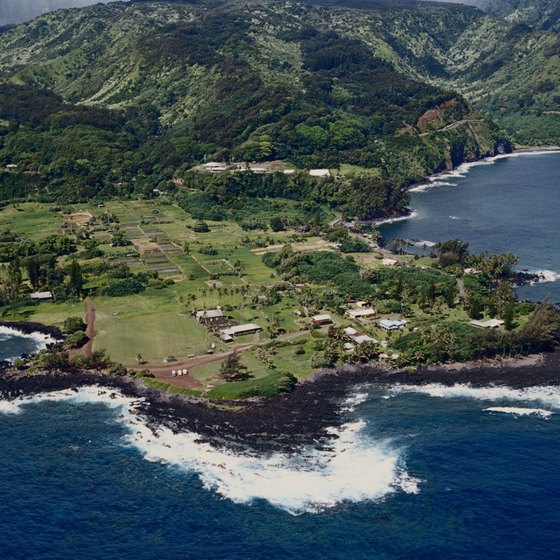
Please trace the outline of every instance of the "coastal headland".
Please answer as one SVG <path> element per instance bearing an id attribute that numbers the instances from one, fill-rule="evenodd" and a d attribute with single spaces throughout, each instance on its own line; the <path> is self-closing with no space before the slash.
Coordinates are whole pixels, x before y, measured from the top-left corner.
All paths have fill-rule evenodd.
<path id="1" fill-rule="evenodd" d="M 116 377 L 92 371 L 17 373 L 0 376 L 0 398 L 4 400 L 25 399 L 43 393 L 72 390 L 77 391 L 84 386 L 98 386 L 100 394 L 110 400 L 118 394 L 136 399 L 135 412 L 144 417 L 153 428 L 155 435 L 158 426 L 164 426 L 175 432 L 191 431 L 215 446 L 243 449 L 248 448 L 261 452 L 281 451 L 294 452 L 306 445 L 327 446 L 334 436 L 330 429 L 345 423 L 344 401 L 355 387 L 371 385 L 383 386 L 440 384 L 446 386 L 465 384 L 475 387 L 504 387 L 518 389 L 533 387 L 560 385 L 560 352 L 553 352 L 514 360 L 499 360 L 421 367 L 414 370 L 393 369 L 376 365 L 348 366 L 318 371 L 310 378 L 297 384 L 292 392 L 265 398 L 255 398 L 236 401 L 219 401 L 184 395 L 178 395 L 147 387 L 139 380 L 128 377 Z"/>

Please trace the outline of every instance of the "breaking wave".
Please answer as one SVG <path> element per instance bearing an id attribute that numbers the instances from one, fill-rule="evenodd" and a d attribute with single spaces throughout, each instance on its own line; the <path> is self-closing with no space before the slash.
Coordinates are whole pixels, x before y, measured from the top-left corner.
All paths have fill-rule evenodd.
<path id="1" fill-rule="evenodd" d="M 388 388 L 389 394 L 396 395 L 408 393 L 416 393 L 425 394 L 437 398 L 463 398 L 502 403 L 518 402 L 535 403 L 554 409 L 560 409 L 560 386 L 543 386 L 514 389 L 503 386 L 485 387 L 473 387 L 467 384 L 459 384 L 448 386 L 436 383 L 424 385 L 398 385 Z"/>
<path id="2" fill-rule="evenodd" d="M 529 416 L 534 415 L 546 419 L 550 418 L 554 412 L 543 409 L 530 408 L 512 407 L 489 407 L 483 410 L 487 411 L 499 413 L 510 414 L 517 416 Z"/>
<path id="3" fill-rule="evenodd" d="M 36 353 L 45 348 L 50 344 L 57 342 L 52 336 L 38 332 L 28 333 L 24 333 L 14 328 L 5 326 L 0 326 L 0 346 L 6 344 L 15 339 L 19 339 L 21 342 L 25 343 L 25 347 L 30 349 L 26 353 Z M 7 361 L 12 361 L 20 356 L 20 353 L 14 353 L 16 354 L 3 358 Z"/>
<path id="4" fill-rule="evenodd" d="M 236 503 L 249 504 L 256 500 L 263 500 L 294 515 L 319 512 L 344 503 L 381 500 L 393 492 L 417 493 L 419 482 L 406 472 L 402 458 L 402 451 L 393 447 L 390 440 L 376 441 L 364 433 L 365 423 L 360 419 L 329 430 L 335 437 L 328 449 L 309 447 L 297 454 L 277 453 L 262 455 L 249 452 L 241 453 L 215 447 L 200 441 L 199 435 L 193 432 L 173 433 L 169 428 L 148 426 L 143 418 L 135 413 L 135 407 L 141 401 L 125 397 L 113 390 L 96 387 L 86 387 L 76 391 L 63 391 L 22 398 L 12 402 L 0 401 L 0 413 L 20 413 L 23 406 L 30 403 L 64 401 L 76 404 L 88 404 L 101 403 L 120 412 L 119 418 L 128 430 L 123 443 L 137 448 L 146 460 L 167 464 L 186 471 L 196 473 L 204 488 Z M 367 398 L 367 394 L 357 394 L 346 402 L 346 406 L 354 407 Z"/>
<path id="5" fill-rule="evenodd" d="M 544 283 L 555 282 L 560 280 L 560 273 L 554 271 L 543 269 L 545 270 L 535 269 L 529 269 L 528 272 L 537 275 L 539 278 L 538 283 Z"/>
<path id="6" fill-rule="evenodd" d="M 436 180 L 435 178 L 431 178 L 429 183 L 424 183 L 409 189 L 409 192 L 417 193 L 421 192 L 425 192 L 433 188 L 440 187 L 456 187 L 458 183 L 454 183 L 446 181 Z"/>
<path id="7" fill-rule="evenodd" d="M 413 211 L 406 215 L 391 218 L 376 220 L 375 221 L 376 226 L 394 223 L 411 219 L 415 218 L 418 214 L 417 210 L 413 210 Z"/>

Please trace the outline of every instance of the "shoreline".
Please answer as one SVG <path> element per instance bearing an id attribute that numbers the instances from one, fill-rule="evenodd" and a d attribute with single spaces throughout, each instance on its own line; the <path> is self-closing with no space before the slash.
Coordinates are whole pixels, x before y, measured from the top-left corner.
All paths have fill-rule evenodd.
<path id="1" fill-rule="evenodd" d="M 10 322 L 12 321 L 0 321 L 0 327 L 4 327 L 12 329 L 26 335 L 37 333 L 49 336 L 57 341 L 64 340 L 64 336 L 60 328 L 52 326 L 45 325 L 41 323 L 34 322 L 20 321 Z"/>
<path id="2" fill-rule="evenodd" d="M 530 155 L 543 155 L 560 153 L 560 146 L 535 146 L 516 149 L 508 153 L 499 153 L 492 155 L 488 155 L 472 161 L 466 160 L 457 166 L 435 173 L 429 175 L 420 180 L 409 185 L 406 189 L 408 192 L 412 192 L 416 189 L 420 189 L 423 187 L 428 187 L 433 183 L 441 179 L 453 177 L 462 177 L 463 173 L 468 173 L 471 167 L 491 164 L 502 159 Z M 415 210 L 409 208 L 407 213 L 405 213 L 401 219 L 408 219 Z"/>
<path id="3" fill-rule="evenodd" d="M 236 401 L 221 401 L 173 394 L 147 387 L 139 380 L 128 377 L 115 377 L 89 371 L 29 374 L 24 372 L 0 377 L 0 400 L 13 400 L 50 392 L 69 390 L 77 391 L 83 386 L 98 386 L 100 391 L 109 391 L 107 398 L 111 398 L 111 391 L 139 400 L 134 410 L 146 420 L 155 435 L 159 426 L 167 427 L 175 433 L 195 432 L 200 440 L 218 447 L 268 453 L 277 451 L 293 453 L 308 445 L 314 445 L 324 449 L 333 441 L 332 428 L 343 425 L 349 419 L 343 407 L 344 401 L 359 386 L 419 385 L 436 384 L 447 386 L 466 384 L 475 387 L 501 386 L 516 389 L 540 386 L 560 386 L 560 351 L 552 353 L 509 360 L 446 364 L 420 367 L 413 371 L 395 370 L 375 364 L 360 366 L 344 366 L 331 370 L 318 370 L 312 377 L 297 384 L 292 392 L 265 398 L 254 398 Z"/>

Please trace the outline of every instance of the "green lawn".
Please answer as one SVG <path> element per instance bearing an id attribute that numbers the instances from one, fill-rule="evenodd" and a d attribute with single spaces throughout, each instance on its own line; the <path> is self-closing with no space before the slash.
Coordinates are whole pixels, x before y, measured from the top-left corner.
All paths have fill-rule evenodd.
<path id="1" fill-rule="evenodd" d="M 150 363 L 163 363 L 164 358 L 171 355 L 184 360 L 189 354 L 200 354 L 206 351 L 210 342 L 215 342 L 217 338 L 208 334 L 206 329 L 197 323 L 192 316 L 184 314 L 175 290 L 150 290 L 135 296 L 120 298 L 96 298 L 95 303 L 97 312 L 96 325 L 97 335 L 94 346 L 97 349 L 105 348 L 112 359 L 128 365 L 135 365 L 138 352 Z"/>

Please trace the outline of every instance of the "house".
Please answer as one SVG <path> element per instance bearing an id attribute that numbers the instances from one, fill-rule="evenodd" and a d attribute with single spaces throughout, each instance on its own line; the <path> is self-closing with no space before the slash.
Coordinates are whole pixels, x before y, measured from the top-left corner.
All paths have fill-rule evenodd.
<path id="1" fill-rule="evenodd" d="M 200 167 L 202 170 L 212 172 L 219 172 L 225 171 L 229 170 L 227 164 L 223 163 L 213 162 L 207 162 L 209 163 L 202 164 Z"/>
<path id="2" fill-rule="evenodd" d="M 317 177 L 330 177 L 331 174 L 329 169 L 310 169 L 309 174 L 310 176 Z"/>
<path id="3" fill-rule="evenodd" d="M 302 312 L 299 310 L 293 310 L 292 313 L 294 315 L 300 317 L 302 316 Z"/>
<path id="4" fill-rule="evenodd" d="M 318 325 L 328 325 L 333 323 L 333 321 L 330 315 L 328 314 L 323 314 L 319 315 L 316 315 L 311 318 L 312 323 Z"/>
<path id="5" fill-rule="evenodd" d="M 383 319 L 379 321 L 379 326 L 385 330 L 390 331 L 401 330 L 408 322 L 403 320 L 397 320 Z"/>
<path id="6" fill-rule="evenodd" d="M 355 346 L 352 343 L 348 342 L 346 343 L 344 343 L 343 347 L 346 352 L 350 353 L 354 351 L 355 350 Z"/>
<path id="7" fill-rule="evenodd" d="M 379 342 L 366 334 L 358 334 L 352 337 L 352 339 L 358 344 L 369 343 L 373 343 L 377 344 Z"/>
<path id="8" fill-rule="evenodd" d="M 357 301 L 356 303 L 356 307 L 360 309 L 367 308 L 369 305 L 370 304 L 366 301 Z"/>
<path id="9" fill-rule="evenodd" d="M 360 333 L 350 326 L 344 329 L 345 334 L 351 338 L 354 343 L 358 344 L 362 344 L 367 342 L 378 343 L 378 341 L 367 335 L 362 333 Z"/>
<path id="10" fill-rule="evenodd" d="M 213 324 L 218 323 L 222 321 L 224 316 L 223 311 L 219 308 L 212 310 L 203 310 L 196 313 L 196 318 L 199 323 L 204 324 Z"/>
<path id="11" fill-rule="evenodd" d="M 7 166 L 6 164 L 6 169 L 14 169 L 18 167 L 18 165 L 16 164 L 8 164 Z"/>
<path id="12" fill-rule="evenodd" d="M 220 331 L 220 335 L 221 339 L 225 342 L 232 342 L 235 336 L 239 336 L 256 333 L 262 331 L 262 329 L 258 324 L 249 323 L 251 324 L 236 325 Z"/>
<path id="13" fill-rule="evenodd" d="M 46 292 L 34 292 L 30 294 L 30 299 L 35 300 L 49 300 L 53 298 L 53 294 L 49 291 L 44 291 Z"/>
<path id="14" fill-rule="evenodd" d="M 504 324 L 504 320 L 493 319 L 485 321 L 481 321 L 475 320 L 470 321 L 471 325 L 477 328 L 486 329 L 491 329 L 498 328 Z"/>
<path id="15" fill-rule="evenodd" d="M 352 309 L 346 310 L 346 315 L 353 319 L 364 319 L 369 318 L 375 315 L 377 313 L 371 308 L 364 308 L 360 309 Z"/>

